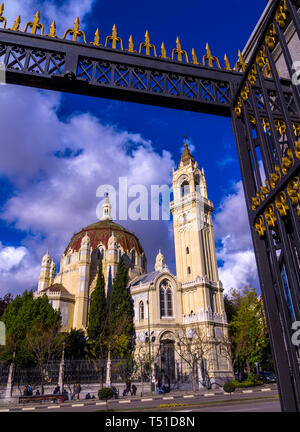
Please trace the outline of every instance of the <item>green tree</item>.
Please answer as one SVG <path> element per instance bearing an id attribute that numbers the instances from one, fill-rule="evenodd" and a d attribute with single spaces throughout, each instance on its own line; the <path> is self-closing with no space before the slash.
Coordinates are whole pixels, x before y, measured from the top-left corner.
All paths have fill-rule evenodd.
<path id="1" fill-rule="evenodd" d="M 71 329 L 71 331 L 65 334 L 64 338 L 65 348 L 65 358 L 70 359 L 82 359 L 85 357 L 86 351 L 85 353 L 86 343 L 86 337 L 84 331 L 80 329 L 79 330 L 73 329 Z"/>
<path id="2" fill-rule="evenodd" d="M 104 357 L 106 354 L 106 348 L 105 348 L 108 329 L 108 313 L 106 296 L 105 291 L 105 281 L 102 268 L 102 259 L 100 258 L 98 266 L 98 272 L 96 285 L 91 297 L 90 307 L 89 312 L 87 333 L 89 340 L 90 349 L 94 352 L 95 357 Z"/>
<path id="3" fill-rule="evenodd" d="M 100 375 L 101 385 L 102 387 L 105 377 L 105 363 L 107 355 L 108 315 L 107 301 L 105 291 L 105 281 L 102 268 L 102 259 L 100 258 L 98 266 L 98 274 L 95 288 L 91 296 L 90 308 L 89 312 L 87 333 L 88 339 L 86 350 L 89 356 L 92 356 L 100 360 Z"/>
<path id="4" fill-rule="evenodd" d="M 235 368 L 242 369 L 246 368 L 248 374 L 255 369 L 255 362 L 261 363 L 269 344 L 269 340 L 267 327 L 263 304 L 257 296 L 255 289 L 251 287 L 245 287 L 242 292 L 231 290 L 231 299 L 235 312 L 229 324 L 229 332 L 232 340 L 233 354 L 233 361 Z"/>
<path id="5" fill-rule="evenodd" d="M 122 256 L 119 262 L 115 279 L 114 278 L 111 294 L 109 308 L 109 343 L 113 358 L 129 358 L 134 348 L 134 335 L 135 335 L 133 319 L 134 314 L 133 303 L 128 285 L 128 270 L 125 264 Z"/>
<path id="6" fill-rule="evenodd" d="M 42 323 L 38 323 L 33 326 L 27 333 L 26 338 L 26 342 L 28 346 L 34 360 L 38 367 L 40 372 L 41 382 L 41 390 L 44 395 L 44 384 L 45 380 L 48 376 L 49 365 L 50 361 L 60 354 L 61 354 L 63 339 L 63 335 L 59 333 L 56 324 L 54 323 L 49 327 L 45 328 L 45 327 Z"/>
<path id="7" fill-rule="evenodd" d="M 2 299 L 0 296 L 0 320 L 7 306 L 12 302 L 13 298 L 12 294 L 8 293 Z"/>
<path id="8" fill-rule="evenodd" d="M 61 325 L 61 317 L 60 312 L 53 309 L 46 295 L 34 299 L 32 291 L 25 291 L 22 296 L 19 295 L 7 306 L 1 319 L 6 325 L 7 344 L 1 352 L 1 358 L 7 361 L 11 361 L 14 350 L 16 353 L 15 362 L 20 365 L 25 365 L 34 362 L 33 356 L 29 346 L 27 338 L 31 332 L 39 326 L 41 330 L 46 330 L 50 328 L 55 328 L 57 333 Z"/>

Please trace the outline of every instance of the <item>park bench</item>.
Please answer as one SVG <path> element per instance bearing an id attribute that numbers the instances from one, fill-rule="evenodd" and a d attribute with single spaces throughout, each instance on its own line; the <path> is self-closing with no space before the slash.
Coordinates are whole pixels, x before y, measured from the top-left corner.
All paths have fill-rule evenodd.
<path id="1" fill-rule="evenodd" d="M 54 403 L 58 401 L 62 401 L 64 398 L 64 396 L 59 394 L 55 395 L 51 394 L 53 395 L 43 395 L 35 396 L 37 395 L 27 396 L 20 396 L 19 399 L 19 404 L 21 403 L 38 402 L 42 403 L 43 402 L 53 401 Z"/>

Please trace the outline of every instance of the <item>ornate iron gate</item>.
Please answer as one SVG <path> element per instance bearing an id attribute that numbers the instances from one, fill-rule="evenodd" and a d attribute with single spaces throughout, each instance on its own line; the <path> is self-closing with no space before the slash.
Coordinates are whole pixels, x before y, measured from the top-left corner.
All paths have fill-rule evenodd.
<path id="1" fill-rule="evenodd" d="M 159 56 L 147 33 L 137 52 L 131 36 L 126 51 L 114 25 L 112 35 L 106 38 L 104 47 L 100 42 L 99 30 L 95 31 L 95 40 L 87 44 L 85 34 L 80 29 L 79 18 L 75 21 L 73 29 L 67 29 L 61 40 L 56 34 L 56 26 L 54 21 L 46 35 L 38 13 L 22 32 L 20 16 L 8 30 L 3 8 L 0 8 L 0 60 L 6 67 L 6 83 L 17 84 L 99 97 L 103 97 L 220 115 L 231 117 L 236 141 L 254 247 L 278 379 L 282 409 L 286 411 L 300 411 L 300 388 L 299 351 L 291 342 L 292 322 L 300 319 L 300 274 L 299 267 L 300 245 L 299 223 L 300 213 L 299 205 L 300 195 L 299 177 L 300 151 L 300 84 L 292 84 L 293 62 L 285 37 L 286 31 L 291 25 L 300 39 L 299 0 L 274 0 L 247 66 L 241 53 L 233 71 L 226 56 L 223 70 L 217 57 L 213 56 L 208 45 L 201 64 L 193 48 L 190 58 L 177 38 L 176 47 L 168 54 L 163 42 Z M 287 78 L 280 78 L 276 68 L 275 50 L 280 51 L 286 65 Z"/>
<path id="2" fill-rule="evenodd" d="M 285 61 L 288 75 L 292 78 L 293 72 L 293 62 L 285 37 L 285 31 L 288 26 L 293 26 L 298 37 L 300 33 L 299 17 L 295 6 L 297 2 L 287 1 L 275 2 L 242 79 L 234 101 L 235 111 L 232 117 L 232 124 L 236 139 L 246 201 L 262 291 L 278 378 L 282 407 L 286 411 L 298 411 L 300 404 L 300 373 L 299 369 L 300 355 L 299 349 L 292 344 L 292 322 L 300 320 L 300 235 L 299 230 L 300 208 L 300 185 L 299 181 L 300 159 L 300 86 L 293 85 L 291 80 L 280 79 L 275 63 L 274 52 L 279 50 Z M 283 83 L 290 88 L 285 91 Z"/>

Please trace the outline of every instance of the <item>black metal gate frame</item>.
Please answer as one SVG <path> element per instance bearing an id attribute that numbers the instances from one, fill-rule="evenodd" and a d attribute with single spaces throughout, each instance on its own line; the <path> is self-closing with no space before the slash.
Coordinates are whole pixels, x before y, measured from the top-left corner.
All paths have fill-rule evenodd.
<path id="1" fill-rule="evenodd" d="M 238 153 L 250 225 L 280 392 L 281 408 L 285 411 L 300 411 L 300 379 L 298 350 L 291 342 L 292 322 L 300 319 L 300 273 L 299 268 L 300 246 L 299 224 L 300 212 L 299 206 L 300 196 L 299 176 L 300 166 L 300 86 L 293 85 L 290 79 L 279 78 L 273 55 L 274 48 L 279 45 L 291 79 L 293 72 L 293 62 L 285 38 L 285 30 L 291 23 L 300 39 L 300 25 L 297 11 L 300 7 L 300 0 L 274 0 L 248 65 L 240 55 L 235 70 L 231 70 L 227 56 L 225 56 L 225 69 L 221 69 L 218 59 L 212 56 L 208 46 L 201 65 L 194 51 L 190 63 L 186 51 L 182 50 L 179 39 L 170 59 L 163 44 L 160 58 L 156 56 L 155 46 L 150 43 L 148 32 L 138 54 L 134 49 L 132 37 L 127 50 L 123 51 L 122 40 L 117 36 L 115 26 L 112 35 L 105 40 L 113 42 L 111 48 L 100 45 L 99 32 L 95 34 L 95 41 L 87 45 L 84 33 L 79 30 L 79 20 L 75 21 L 74 28 L 66 31 L 63 40 L 55 35 L 55 22 L 51 26 L 49 35 L 43 36 L 44 29 L 37 13 L 33 22 L 26 25 L 26 30 L 32 28 L 31 33 L 20 32 L 20 18 L 16 20 L 12 30 L 6 29 L 6 20 L 0 10 L 0 22 L 4 28 L 0 30 L 0 60 L 6 66 L 6 83 L 16 84 L 98 97 L 114 99 L 231 117 Z M 66 40 L 66 34 L 73 35 L 72 41 Z M 84 38 L 84 43 L 78 42 L 77 38 Z"/>
<path id="2" fill-rule="evenodd" d="M 299 226 L 300 212 L 299 208 L 300 196 L 299 174 L 300 170 L 300 86 L 294 86 L 289 80 L 289 96 L 281 84 L 286 81 L 279 78 L 273 55 L 274 47 L 279 45 L 291 78 L 293 74 L 293 63 L 285 38 L 285 31 L 288 25 L 293 24 L 298 37 L 300 33 L 299 17 L 297 13 L 299 2 L 287 0 L 274 2 L 267 21 L 241 81 L 234 99 L 234 112 L 231 120 L 236 139 L 246 201 L 262 292 L 278 379 L 282 410 L 287 411 L 299 411 L 300 395 L 299 349 L 292 344 L 292 322 L 300 319 L 300 272 L 299 268 L 300 246 Z M 271 81 L 276 86 L 270 91 L 266 83 Z"/>

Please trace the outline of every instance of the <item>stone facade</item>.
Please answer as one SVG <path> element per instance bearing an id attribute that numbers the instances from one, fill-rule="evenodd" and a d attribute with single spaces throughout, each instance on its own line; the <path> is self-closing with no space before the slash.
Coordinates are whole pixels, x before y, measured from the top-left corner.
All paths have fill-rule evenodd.
<path id="1" fill-rule="evenodd" d="M 199 346 L 204 354 L 198 356 L 196 368 L 199 387 L 208 375 L 212 385 L 222 384 L 226 380 L 232 378 L 231 361 L 226 348 L 227 334 L 227 321 L 224 307 L 222 282 L 219 280 L 212 221 L 213 203 L 208 199 L 205 175 L 192 156 L 186 142 L 178 168 L 173 171 L 173 200 L 170 204 L 170 210 L 173 216 L 176 262 L 176 276 L 170 273 L 161 250 L 157 255 L 154 271 L 147 273 L 145 255 L 137 238 L 111 220 L 108 196 L 103 207 L 103 216 L 101 221 L 84 229 L 79 233 L 75 234 L 62 257 L 59 273 L 55 274 L 55 266 L 48 253 L 43 257 L 38 289 L 36 296 L 47 294 L 54 307 L 62 312 L 64 331 L 74 328 L 86 329 L 87 324 L 89 300 L 96 282 L 97 264 L 101 254 L 103 261 L 103 269 L 108 293 L 115 275 L 120 256 L 125 254 L 129 267 L 129 287 L 134 303 L 134 321 L 136 332 L 136 357 L 143 355 L 146 362 L 149 357 L 149 347 L 151 352 L 152 378 L 164 383 L 176 382 L 184 376 L 191 377 L 191 365 L 186 357 L 188 351 L 194 355 Z"/>

